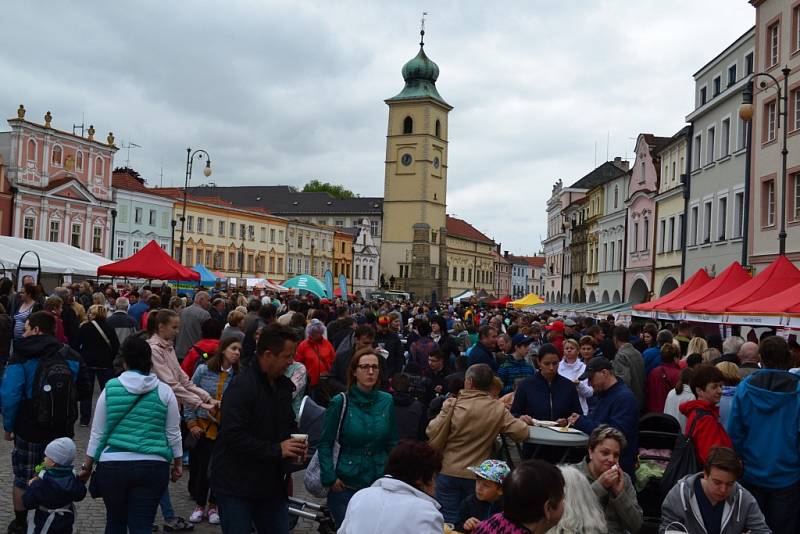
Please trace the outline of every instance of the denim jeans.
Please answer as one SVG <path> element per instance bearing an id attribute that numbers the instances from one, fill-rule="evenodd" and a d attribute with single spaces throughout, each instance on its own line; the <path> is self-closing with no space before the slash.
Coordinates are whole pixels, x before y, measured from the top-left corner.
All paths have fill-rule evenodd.
<path id="1" fill-rule="evenodd" d="M 100 461 L 94 475 L 97 479 L 97 485 L 106 507 L 107 514 L 105 534 L 150 534 L 159 502 L 169 483 L 170 463 L 158 461 L 114 461 L 106 462 Z"/>
<path id="2" fill-rule="evenodd" d="M 774 534 L 796 534 L 800 529 L 800 519 L 798 515 L 800 511 L 800 481 L 788 487 L 779 489 L 765 488 L 744 483 L 745 488 L 754 496 L 765 518 L 767 524 Z"/>
<path id="3" fill-rule="evenodd" d="M 174 509 L 172 505 L 169 491 L 169 487 L 167 487 L 164 492 L 160 499 L 159 504 L 164 521 L 168 522 L 175 518 L 176 516 Z"/>
<path id="4" fill-rule="evenodd" d="M 259 534 L 288 534 L 288 500 L 260 500 L 242 498 L 225 495 L 217 495 L 216 498 L 219 510 L 223 534 L 249 534 L 253 525 Z"/>
<path id="5" fill-rule="evenodd" d="M 328 507 L 335 522 L 338 529 L 344 520 L 349 502 L 357 490 L 345 489 L 337 492 L 331 491 L 328 494 L 327 501 Z"/>
<path id="6" fill-rule="evenodd" d="M 93 401 L 94 383 L 96 379 L 102 392 L 107 381 L 114 377 L 114 372 L 113 368 L 102 368 L 90 367 L 87 369 L 91 379 L 92 393 L 87 399 L 81 400 L 79 404 L 80 408 L 80 423 L 88 425 L 91 420 Z"/>
<path id="7" fill-rule="evenodd" d="M 446 475 L 439 473 L 436 479 L 436 498 L 442 507 L 441 511 L 445 522 L 455 524 L 458 520 L 458 514 L 461 503 L 467 497 L 475 493 L 475 480 Z"/>

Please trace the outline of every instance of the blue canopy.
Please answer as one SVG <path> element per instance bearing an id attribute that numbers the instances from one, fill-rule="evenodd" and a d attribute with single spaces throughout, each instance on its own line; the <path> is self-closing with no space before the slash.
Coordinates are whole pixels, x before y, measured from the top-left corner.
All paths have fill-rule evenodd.
<path id="1" fill-rule="evenodd" d="M 213 287 L 218 279 L 216 275 L 201 264 L 198 263 L 191 268 L 200 274 L 200 278 L 199 285 L 210 287 L 209 286 Z"/>

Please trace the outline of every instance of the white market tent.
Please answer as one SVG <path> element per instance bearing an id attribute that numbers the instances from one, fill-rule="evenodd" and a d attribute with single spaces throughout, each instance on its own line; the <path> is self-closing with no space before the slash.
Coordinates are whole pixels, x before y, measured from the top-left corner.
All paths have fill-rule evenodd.
<path id="1" fill-rule="evenodd" d="M 6 276 L 10 276 L 16 269 L 21 256 L 27 251 L 32 251 L 38 254 L 41 264 L 42 274 L 59 275 L 73 275 L 83 277 L 96 277 L 98 267 L 110 263 L 111 260 L 69 245 L 64 243 L 51 242 L 25 239 L 6 236 L 0 236 L 0 261 L 6 269 Z M 22 263 L 23 268 L 37 267 L 36 256 L 27 253 Z"/>

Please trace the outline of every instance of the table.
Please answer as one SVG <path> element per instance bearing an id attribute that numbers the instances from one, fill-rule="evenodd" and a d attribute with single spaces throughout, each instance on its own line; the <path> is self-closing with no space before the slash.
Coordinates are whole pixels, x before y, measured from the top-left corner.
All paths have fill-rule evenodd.
<path id="1" fill-rule="evenodd" d="M 527 443 L 542 446 L 547 446 L 563 448 L 563 453 L 559 463 L 564 463 L 569 453 L 570 449 L 579 448 L 584 448 L 588 445 L 589 436 L 582 432 L 561 432 L 553 430 L 549 428 L 537 426 L 529 426 L 529 437 L 524 441 Z M 536 452 L 533 456 L 536 457 Z"/>

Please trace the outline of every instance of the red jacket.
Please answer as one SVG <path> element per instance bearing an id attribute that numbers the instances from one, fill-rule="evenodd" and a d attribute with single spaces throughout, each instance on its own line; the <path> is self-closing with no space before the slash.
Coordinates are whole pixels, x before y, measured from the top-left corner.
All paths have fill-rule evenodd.
<path id="1" fill-rule="evenodd" d="M 733 448 L 732 442 L 719 420 L 719 407 L 702 400 L 694 400 L 683 403 L 679 407 L 680 412 L 687 417 L 686 428 L 687 437 L 695 419 L 699 417 L 692 436 L 691 436 L 699 462 L 704 465 L 711 447 L 720 446 Z M 698 414 L 698 409 L 710 412 L 711 416 Z"/>
<path id="2" fill-rule="evenodd" d="M 674 389 L 675 385 L 679 379 L 681 370 L 678 364 L 673 362 L 660 365 L 652 370 L 647 378 L 646 385 L 646 412 L 650 412 L 663 413 L 666 399 L 670 390 Z"/>
<path id="3" fill-rule="evenodd" d="M 201 358 L 204 352 L 209 358 L 215 354 L 221 341 L 217 339 L 201 339 L 190 348 L 184 358 L 181 364 L 181 367 L 188 376 L 191 379 L 197 367 L 202 362 Z"/>
<path id="4" fill-rule="evenodd" d="M 336 354 L 334 347 L 327 339 L 321 338 L 319 342 L 314 342 L 309 338 L 302 341 L 297 347 L 295 355 L 295 361 L 303 364 L 306 368 L 310 387 L 316 386 L 319 382 L 320 374 L 329 372 L 333 364 Z"/>

